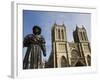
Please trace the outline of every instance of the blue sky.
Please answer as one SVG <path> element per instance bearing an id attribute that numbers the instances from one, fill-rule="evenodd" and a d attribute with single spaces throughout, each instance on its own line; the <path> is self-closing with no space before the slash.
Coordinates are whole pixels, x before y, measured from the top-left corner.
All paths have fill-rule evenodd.
<path id="1" fill-rule="evenodd" d="M 41 35 L 43 35 L 46 41 L 46 45 L 47 57 L 45 58 L 48 58 L 50 54 L 51 50 L 51 28 L 55 22 L 58 24 L 62 24 L 64 23 L 66 27 L 67 41 L 69 42 L 73 41 L 73 31 L 75 30 L 76 26 L 76 24 L 80 26 L 83 25 L 84 25 L 85 29 L 86 27 L 88 37 L 90 42 L 91 38 L 91 31 L 90 33 L 91 29 L 90 31 L 91 27 L 91 14 L 87 13 L 83 13 L 67 12 L 62 12 L 46 11 L 39 11 L 27 10 L 23 10 L 23 30 L 24 34 L 23 32 L 24 38 L 27 34 L 31 34 L 32 32 L 32 27 L 35 25 L 37 25 L 41 27 L 42 31 Z M 25 48 L 23 54 L 25 54 L 26 49 Z"/>

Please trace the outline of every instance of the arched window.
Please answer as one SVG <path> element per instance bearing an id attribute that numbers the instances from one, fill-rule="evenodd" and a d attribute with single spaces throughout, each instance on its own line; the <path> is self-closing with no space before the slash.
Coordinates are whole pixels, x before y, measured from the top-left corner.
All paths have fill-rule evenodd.
<path id="1" fill-rule="evenodd" d="M 85 32 L 83 32 L 84 38 L 84 40 L 88 40 L 87 39 Z"/>
<path id="2" fill-rule="evenodd" d="M 61 58 L 61 67 L 67 67 L 67 61 L 65 57 L 63 55 Z"/>
<path id="3" fill-rule="evenodd" d="M 87 59 L 87 60 L 89 67 L 91 64 L 91 58 L 88 54 Z"/>
<path id="4" fill-rule="evenodd" d="M 58 29 L 58 38 L 61 39 L 60 34 L 60 29 Z"/>
<path id="5" fill-rule="evenodd" d="M 58 40 L 58 29 L 56 27 L 56 37 Z"/>
<path id="6" fill-rule="evenodd" d="M 62 36 L 62 39 L 64 39 L 64 32 L 62 28 L 61 32 Z"/>
<path id="7" fill-rule="evenodd" d="M 83 34 L 84 33 L 80 32 L 81 38 L 82 41 L 83 39 Z"/>
<path id="8" fill-rule="evenodd" d="M 79 55 L 78 51 L 74 50 L 72 50 L 71 54 L 71 58 L 79 58 L 80 55 Z"/>

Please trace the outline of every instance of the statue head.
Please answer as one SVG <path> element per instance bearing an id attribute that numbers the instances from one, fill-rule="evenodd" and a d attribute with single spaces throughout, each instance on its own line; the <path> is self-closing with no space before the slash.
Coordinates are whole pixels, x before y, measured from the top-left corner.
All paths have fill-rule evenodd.
<path id="1" fill-rule="evenodd" d="M 32 31 L 33 29 L 33 34 L 38 35 L 42 34 L 41 33 L 41 28 L 38 26 L 37 25 L 33 26 L 33 27 Z"/>

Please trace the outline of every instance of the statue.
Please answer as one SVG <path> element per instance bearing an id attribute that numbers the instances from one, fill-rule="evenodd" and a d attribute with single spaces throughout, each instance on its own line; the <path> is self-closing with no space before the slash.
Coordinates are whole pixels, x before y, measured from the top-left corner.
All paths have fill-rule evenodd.
<path id="1" fill-rule="evenodd" d="M 27 47 L 27 49 L 23 62 L 23 69 L 29 69 L 42 68 L 42 52 L 45 57 L 46 55 L 46 49 L 45 44 L 45 40 L 41 34 L 40 36 L 41 32 L 41 28 L 38 26 L 34 26 L 32 30 L 33 32 L 33 34 L 28 34 L 24 39 L 23 43 L 23 47 Z"/>

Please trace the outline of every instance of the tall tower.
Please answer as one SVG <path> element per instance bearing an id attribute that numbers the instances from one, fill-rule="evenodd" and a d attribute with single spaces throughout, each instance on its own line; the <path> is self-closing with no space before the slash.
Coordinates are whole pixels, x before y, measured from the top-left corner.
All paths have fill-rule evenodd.
<path id="1" fill-rule="evenodd" d="M 91 64 L 91 52 L 90 45 L 87 34 L 86 30 L 83 25 L 82 28 L 80 28 L 77 26 L 76 25 L 76 29 L 73 33 L 74 41 L 76 43 L 78 43 L 79 52 L 80 52 L 81 59 L 84 59 L 86 64 L 86 66 L 90 66 Z"/>
<path id="2" fill-rule="evenodd" d="M 53 53 L 52 51 L 53 60 L 52 58 L 53 62 L 53 67 L 67 67 L 69 65 L 68 60 L 67 48 L 67 44 L 66 33 L 66 29 L 64 24 L 60 25 L 58 25 L 55 23 L 52 28 L 52 33 L 51 31 L 52 35 L 51 34 L 52 38 L 52 49 Z"/>

